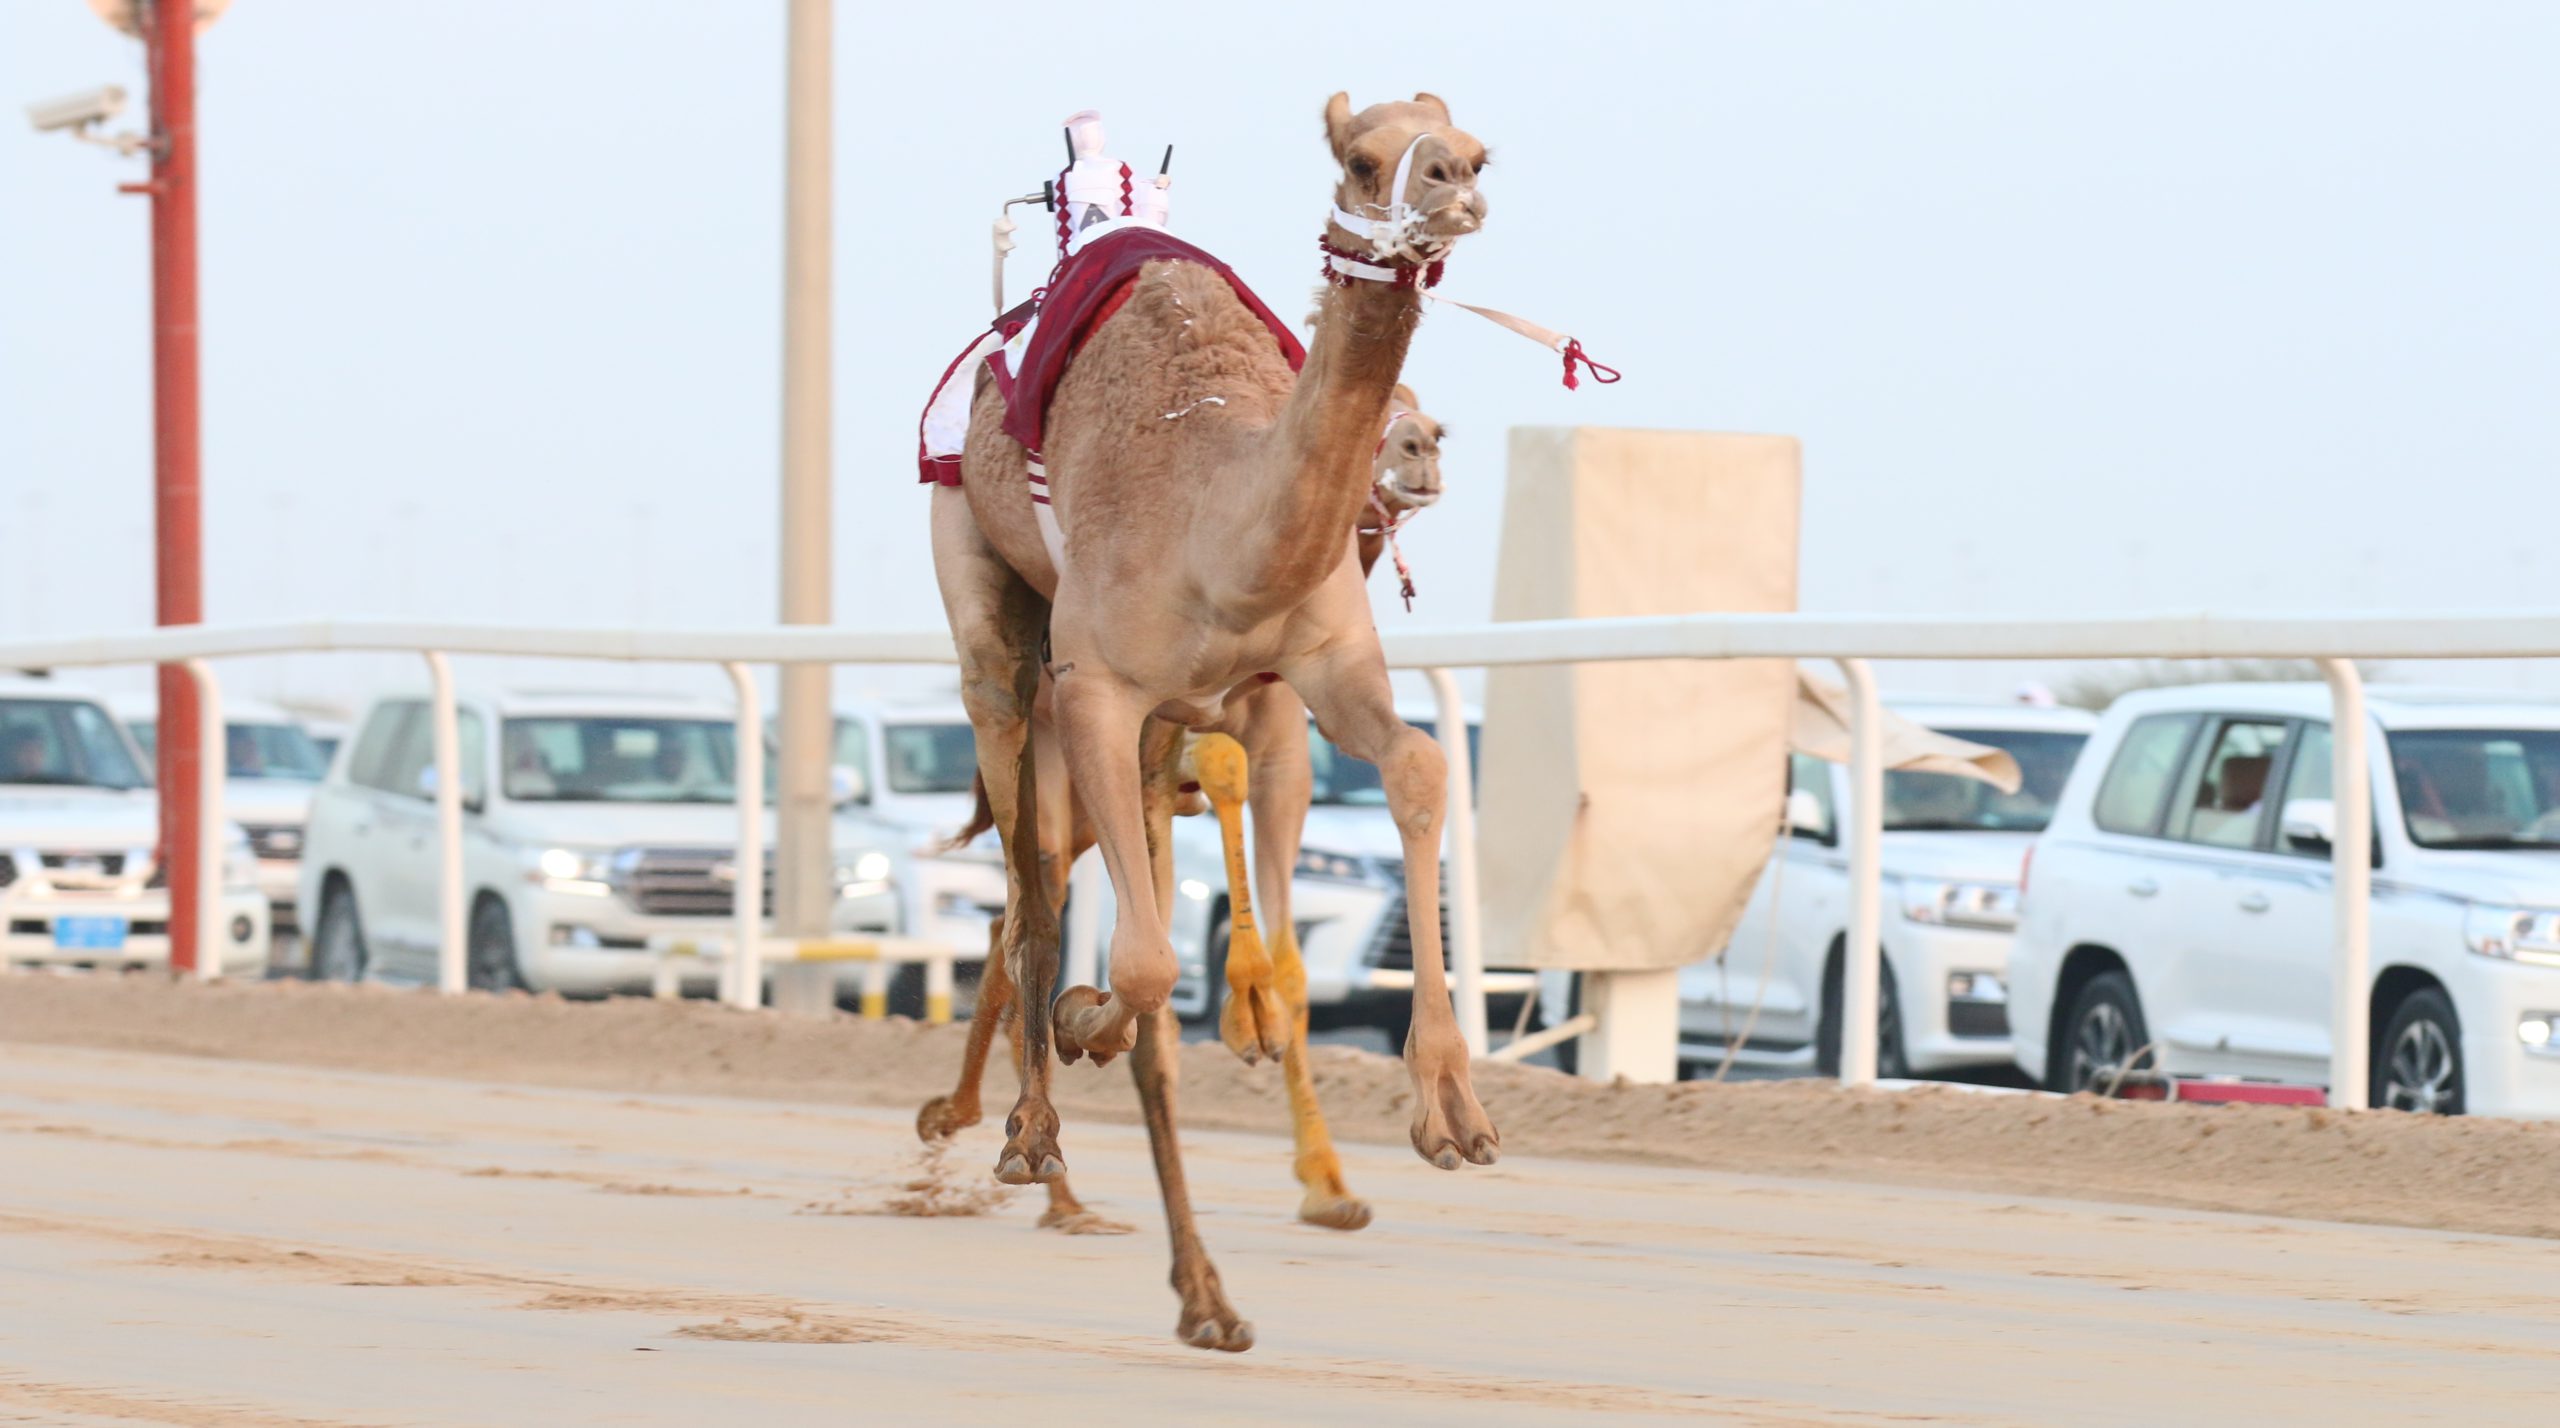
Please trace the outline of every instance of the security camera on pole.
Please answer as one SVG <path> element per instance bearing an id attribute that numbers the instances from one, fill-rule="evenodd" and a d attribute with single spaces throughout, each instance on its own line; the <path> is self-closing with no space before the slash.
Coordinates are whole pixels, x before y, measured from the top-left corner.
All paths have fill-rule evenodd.
<path id="1" fill-rule="evenodd" d="M 40 131 L 63 131 L 124 153 L 149 152 L 152 175 L 147 182 L 119 184 L 119 191 L 152 198 L 155 477 L 156 615 L 163 626 L 202 622 L 202 579 L 194 81 L 195 36 L 228 8 L 229 0 L 88 0 L 101 19 L 143 42 L 151 82 L 148 135 L 99 136 L 91 132 L 121 110 L 125 93 L 114 85 L 30 107 L 30 119 Z M 160 841 L 170 898 L 171 969 L 192 973 L 202 955 L 199 920 L 179 912 L 199 905 L 201 880 L 219 871 L 200 866 L 203 840 L 189 835 L 198 825 L 203 759 L 218 754 L 203 747 L 195 685 L 185 668 L 170 664 L 159 671 L 158 751 Z"/>

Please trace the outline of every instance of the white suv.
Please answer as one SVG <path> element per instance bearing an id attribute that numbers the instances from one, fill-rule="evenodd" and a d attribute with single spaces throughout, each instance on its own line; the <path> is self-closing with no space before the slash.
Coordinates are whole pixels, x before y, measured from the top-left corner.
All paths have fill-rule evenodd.
<path id="1" fill-rule="evenodd" d="M 242 826 L 255 857 L 258 888 L 268 897 L 273 925 L 281 931 L 295 928 L 301 850 L 312 795 L 327 772 L 328 758 L 300 722 L 284 709 L 253 700 L 224 699 L 226 783 L 225 816 Z M 146 754 L 157 758 L 157 696 L 153 692 L 116 696 L 108 702 Z"/>
<path id="2" fill-rule="evenodd" d="M 834 760 L 840 795 L 900 837 L 913 856 L 901 861 L 899 895 L 913 935 L 969 949 L 986 946 L 990 924 L 1004 912 L 1007 884 L 999 840 L 992 830 L 962 848 L 938 852 L 938 845 L 966 824 L 973 810 L 977 767 L 972 726 L 957 700 L 947 698 L 907 701 L 866 701 L 837 711 Z M 903 968 L 892 987 L 892 1009 L 921 1012 L 921 968 Z M 960 963 L 964 992 L 979 963 Z"/>
<path id="3" fill-rule="evenodd" d="M 2020 1065 L 2058 1090 L 2087 1088 L 2131 1062 L 2185 1075 L 2232 1075 L 2324 1084 L 2331 1052 L 2333 937 L 2329 697 L 2319 685 L 2242 684 L 2151 691 L 2124 697 L 2107 713 L 2032 860 L 2022 924 L 2009 964 L 2015 1050 Z M 2560 704 L 2527 696 L 2377 688 L 2370 692 L 2374 823 L 2371 1104 L 2423 1111 L 2560 1116 Z"/>
<path id="4" fill-rule="evenodd" d="M 646 942 L 655 934 L 719 935 L 732 913 L 736 838 L 733 716 L 717 703 L 659 695 L 523 694 L 464 698 L 459 709 L 470 985 L 483 989 L 522 987 L 586 994 L 647 990 L 655 964 Z M 440 933 L 431 722 L 426 699 L 406 696 L 377 703 L 313 801 L 300 890 L 314 977 L 345 981 L 369 975 L 432 982 Z M 839 931 L 901 932 L 897 839 L 863 817 L 839 815 L 834 925 Z M 685 978 L 689 990 L 710 991 L 717 969 L 706 960 Z M 862 966 L 848 962 L 843 984 L 856 985 Z"/>
<path id="5" fill-rule="evenodd" d="M 153 853 L 159 841 L 157 801 L 144 762 L 104 706 L 91 697 L 45 680 L 0 678 L 0 965 L 166 966 L 169 953 L 169 897 Z M 246 840 L 234 829 L 227 840 L 219 873 L 224 880 L 220 959 L 227 975 L 263 974 L 269 955 L 268 907 L 257 890 Z"/>

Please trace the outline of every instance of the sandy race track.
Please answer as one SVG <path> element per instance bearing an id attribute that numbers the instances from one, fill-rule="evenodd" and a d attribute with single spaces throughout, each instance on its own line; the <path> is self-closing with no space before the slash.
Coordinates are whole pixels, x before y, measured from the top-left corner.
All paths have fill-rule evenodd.
<path id="1" fill-rule="evenodd" d="M 435 999 L 416 994 L 13 978 L 0 982 L 0 1422 L 178 1425 L 1224 1421 L 1553 1422 L 1691 1417 L 1757 1422 L 2475 1422 L 2543 1413 L 2560 1359 L 2559 1248 L 2549 1234 L 2554 1138 L 2545 1127 L 2426 1127 L 2376 1118 L 2128 1107 L 1948 1093 L 1850 1098 L 1820 1087 L 1583 1089 L 1530 1070 L 1485 1079 L 1512 1152 L 1495 1169 L 1443 1176 L 1399 1146 L 1348 1146 L 1351 1180 L 1379 1206 L 1378 1223 L 1350 1237 L 1294 1225 L 1285 1141 L 1269 1134 L 1197 1130 L 1188 1137 L 1205 1232 L 1261 1343 L 1240 1359 L 1179 1349 L 1142 1135 L 1103 1108 L 1129 1095 L 1120 1070 L 1069 1072 L 1067 1147 L 1080 1188 L 1140 1235 L 1064 1238 L 1033 1229 L 1037 1195 L 993 1196 L 982 1214 L 921 1219 L 885 1213 L 919 1173 L 905 1063 L 928 1085 L 950 1064 L 953 1037 L 915 1027 L 784 1023 L 710 1008 Z M 2386 1228 L 2163 1207 L 2174 1200 L 2268 1208 L 2429 1161 L 2450 1229 Z M 1275 1125 L 1255 1071 L 1226 1071 L 1204 1046 L 1186 1066 L 1200 1124 Z M 1346 1051 L 1324 1064 L 1351 1131 L 1394 1134 L 1393 1065 Z M 998 1137 L 980 1126 L 951 1153 L 945 1198 L 976 1198 Z M 2125 1150 L 2112 1171 L 2065 1166 L 2095 1125 Z M 2365 1218 L 2426 1222 L 2412 1194 Z"/>

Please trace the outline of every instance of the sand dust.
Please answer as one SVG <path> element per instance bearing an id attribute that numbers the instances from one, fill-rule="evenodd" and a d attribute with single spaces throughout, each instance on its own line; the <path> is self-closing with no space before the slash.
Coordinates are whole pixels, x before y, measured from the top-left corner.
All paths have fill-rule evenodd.
<path id="1" fill-rule="evenodd" d="M 1978 1094 L 1954 1089 L 1849 1093 L 1820 1081 L 1740 1085 L 1602 1086 L 1534 1068 L 1483 1064 L 1477 1090 L 1500 1127 L 1506 1154 L 1585 1157 L 2560 1238 L 2560 1125 L 2277 1108 L 2223 1108 Z M 706 1094 L 910 1109 L 950 1087 L 965 1030 L 903 1021 L 791 1020 L 702 1002 L 576 1001 L 520 996 L 446 998 L 422 991 L 282 983 L 198 985 L 151 977 L 0 977 L 0 1039 L 556 1086 Z M 1309 1060 L 1338 1139 L 1402 1145 L 1411 1093 L 1399 1063 L 1352 1047 L 1316 1046 Z M 1185 1127 L 1278 1131 L 1288 1124 L 1278 1067 L 1246 1067 L 1214 1042 L 1185 1045 L 1178 1113 Z M 1082 1065 L 1058 1069 L 1054 1086 L 1071 1150 L 1077 1121 L 1134 1121 L 1135 1099 L 1125 1072 Z M 1012 1096 L 1009 1072 L 991 1067 L 985 1099 L 996 1119 Z M 953 1190 L 907 1188 L 915 1212 L 955 1203 Z M 389 1155 L 380 1149 L 316 1148 L 305 1155 Z M 947 1183 L 966 1190 L 975 1174 L 964 1158 Z"/>
<path id="2" fill-rule="evenodd" d="M 1014 1189 L 993 1180 L 974 1162 L 964 1167 L 953 1159 L 953 1140 L 945 1139 L 920 1144 L 913 1163 L 900 1173 L 895 1190 L 887 1193 L 868 1187 L 849 1188 L 834 1198 L 803 1204 L 799 1213 L 821 1215 L 881 1215 L 918 1218 L 972 1217 L 990 1214 L 1012 1199 Z"/>

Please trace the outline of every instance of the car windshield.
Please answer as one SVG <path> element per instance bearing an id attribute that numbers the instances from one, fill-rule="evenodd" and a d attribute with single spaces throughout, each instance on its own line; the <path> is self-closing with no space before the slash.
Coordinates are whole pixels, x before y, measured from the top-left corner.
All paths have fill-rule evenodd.
<path id="1" fill-rule="evenodd" d="M 110 718 L 99 706 L 76 700 L 41 699 L 34 700 L 0 699 L 0 784 L 74 786 L 132 790 L 149 784 Z"/>
<path id="2" fill-rule="evenodd" d="M 1886 831 L 2039 831 L 2045 828 L 2086 736 L 2076 732 L 1949 728 L 1938 731 L 1952 737 L 2004 749 L 2018 761 L 2023 779 L 2017 793 L 2006 794 L 1979 780 L 1957 775 L 1889 770 L 1884 777 L 1884 827 Z"/>
<path id="3" fill-rule="evenodd" d="M 1311 725 L 1309 742 L 1312 773 L 1312 802 L 1317 805 L 1384 807 L 1387 801 L 1375 765 L 1343 753 Z M 1480 763 L 1481 725 L 1469 725 L 1469 754 L 1471 771 Z M 1407 721 L 1426 734 L 1435 734 L 1434 722 L 1427 720 Z"/>
<path id="4" fill-rule="evenodd" d="M 735 727 L 727 721 L 654 717 L 562 716 L 507 719 L 502 731 L 503 791 L 508 799 L 533 802 L 727 803 L 735 798 Z"/>
<path id="5" fill-rule="evenodd" d="M 2389 737 L 2392 764 L 2410 837 L 2421 847 L 2456 849 L 2560 849 L 2560 730 L 2454 730 L 2394 731 Z"/>
<path id="6" fill-rule="evenodd" d="M 326 761 L 315 741 L 298 725 L 270 723 L 232 723 L 226 727 L 226 766 L 229 776 L 299 780 L 317 782 L 327 775 Z"/>
<path id="7" fill-rule="evenodd" d="M 888 724 L 882 731 L 888 786 L 892 792 L 903 794 L 967 793 L 972 790 L 977 772 L 973 730 L 967 722 L 945 722 Z"/>

